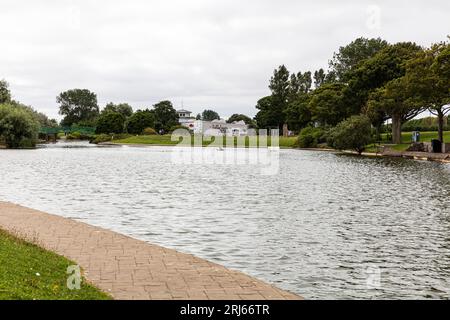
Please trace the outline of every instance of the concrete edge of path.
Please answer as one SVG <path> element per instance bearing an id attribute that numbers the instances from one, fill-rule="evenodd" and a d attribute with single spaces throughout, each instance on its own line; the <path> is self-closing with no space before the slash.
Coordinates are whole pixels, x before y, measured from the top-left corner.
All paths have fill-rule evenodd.
<path id="1" fill-rule="evenodd" d="M 231 270 L 222 266 L 194 256 L 141 241 L 121 234 L 84 223 L 6 202 L 0 202 L 0 228 L 25 240 L 61 255 L 79 264 L 84 271 L 85 278 L 100 289 L 112 295 L 115 299 L 134 300 L 162 299 L 185 300 L 301 300 L 302 297 L 275 287 L 238 271 Z"/>

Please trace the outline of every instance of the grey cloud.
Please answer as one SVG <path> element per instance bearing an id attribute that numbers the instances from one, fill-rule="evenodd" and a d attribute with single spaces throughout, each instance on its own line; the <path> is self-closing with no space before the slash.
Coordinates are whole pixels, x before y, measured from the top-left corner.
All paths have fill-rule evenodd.
<path id="1" fill-rule="evenodd" d="M 391 42 L 411 40 L 424 45 L 443 40 L 450 31 L 448 15 L 450 4 L 446 1 L 355 1 L 306 1 L 284 0 L 280 1 L 256 0 L 245 1 L 203 0 L 149 1 L 139 0 L 129 1 L 13 0 L 0 0 L 0 38 L 2 42 L 0 53 L 0 77 L 9 80 L 15 98 L 53 116 L 57 116 L 56 95 L 61 91 L 75 87 L 89 88 L 97 93 L 101 104 L 111 101 L 128 102 L 137 107 L 149 106 L 162 99 L 171 99 L 177 107 L 184 101 L 184 105 L 196 113 L 205 108 L 215 108 L 223 117 L 238 112 L 254 115 L 256 100 L 269 93 L 267 85 L 273 69 L 284 62 L 291 71 L 310 70 L 327 66 L 327 62 L 337 48 L 360 36 L 375 37 L 380 36 Z M 370 5 L 380 8 L 380 25 L 371 29 L 367 23 Z"/>

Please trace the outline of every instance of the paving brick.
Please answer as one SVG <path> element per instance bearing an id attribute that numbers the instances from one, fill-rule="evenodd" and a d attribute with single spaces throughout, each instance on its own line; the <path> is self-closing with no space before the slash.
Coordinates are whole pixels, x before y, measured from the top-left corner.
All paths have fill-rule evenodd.
<path id="1" fill-rule="evenodd" d="M 282 290 L 244 274 L 194 256 L 133 239 L 123 235 L 76 221 L 30 209 L 9 203 L 0 202 L 0 228 L 22 238 L 77 262 L 83 270 L 85 279 L 116 298 L 127 300 L 159 299 L 233 300 L 302 299 L 298 296 Z"/>

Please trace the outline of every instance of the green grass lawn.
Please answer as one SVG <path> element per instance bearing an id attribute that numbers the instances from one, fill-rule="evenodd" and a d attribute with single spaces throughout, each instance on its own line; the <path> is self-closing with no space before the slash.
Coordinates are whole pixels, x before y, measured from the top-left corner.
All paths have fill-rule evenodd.
<path id="1" fill-rule="evenodd" d="M 69 275 L 66 272 L 68 266 L 76 264 L 63 257 L 16 238 L 0 230 L 0 300 L 99 300 L 112 299 L 109 295 L 86 283 L 83 278 L 80 290 L 69 290 L 66 283 Z"/>
<path id="2" fill-rule="evenodd" d="M 382 140 L 381 145 L 387 145 L 392 149 L 398 151 L 406 151 L 412 143 L 412 132 L 402 132 L 402 144 L 391 144 L 387 139 L 387 134 L 382 134 Z M 432 139 L 438 139 L 438 132 L 421 132 L 420 142 L 431 142 Z M 366 148 L 366 152 L 377 152 L 377 148 L 375 144 L 371 144 Z M 450 131 L 446 131 L 444 134 L 444 141 L 450 142 Z"/>
<path id="3" fill-rule="evenodd" d="M 138 136 L 133 136 L 125 139 L 119 140 L 114 140 L 113 143 L 126 144 L 132 144 L 155 145 L 176 145 L 180 142 L 176 141 L 171 141 L 171 135 L 142 135 Z M 281 148 L 290 148 L 294 147 L 297 141 L 297 137 L 280 137 L 279 144 Z M 202 144 L 207 147 L 211 142 L 203 139 Z M 223 145 L 226 146 L 226 137 L 223 137 Z M 191 144 L 193 144 L 194 138 L 192 135 L 191 140 Z M 234 143 L 236 146 L 237 138 L 234 138 Z M 246 138 L 246 146 L 248 146 L 248 138 Z M 268 139 L 269 146 L 271 143 L 270 139 Z"/>

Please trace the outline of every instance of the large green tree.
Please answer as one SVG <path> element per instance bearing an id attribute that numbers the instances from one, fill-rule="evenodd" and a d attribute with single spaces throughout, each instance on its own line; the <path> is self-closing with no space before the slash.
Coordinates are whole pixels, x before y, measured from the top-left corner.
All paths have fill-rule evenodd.
<path id="1" fill-rule="evenodd" d="M 96 134 L 123 133 L 124 131 L 126 117 L 122 114 L 118 112 L 114 112 L 110 111 L 111 112 L 106 112 L 101 114 L 98 119 L 96 129 Z"/>
<path id="2" fill-rule="evenodd" d="M 378 89 L 372 93 L 368 102 L 368 110 L 374 110 L 381 111 L 388 115 L 392 120 L 392 131 L 393 143 L 398 144 L 402 143 L 401 127 L 403 123 L 412 119 L 424 110 L 424 107 L 422 103 L 414 94 L 408 82 L 408 78 L 406 76 L 392 80 L 383 87 Z"/>
<path id="3" fill-rule="evenodd" d="M 439 43 L 434 45 L 430 48 L 421 52 L 413 59 L 408 62 L 406 68 L 406 79 L 411 92 L 421 103 L 429 109 L 431 113 L 438 117 L 438 136 L 440 141 L 444 143 L 444 117 L 450 110 L 450 44 L 444 43 Z"/>
<path id="4" fill-rule="evenodd" d="M 288 124 L 289 129 L 298 132 L 305 127 L 311 123 L 312 117 L 311 111 L 309 105 L 310 99 L 310 95 L 306 94 L 299 94 L 295 101 L 290 102 L 288 106 L 285 110 L 286 123 Z"/>
<path id="5" fill-rule="evenodd" d="M 284 65 L 280 65 L 278 69 L 275 69 L 273 75 L 270 80 L 269 87 L 272 96 L 263 98 L 259 100 L 256 107 L 259 111 L 255 118 L 258 123 L 258 127 L 263 128 L 278 128 L 280 131 L 285 123 L 285 116 L 284 112 L 287 106 L 292 93 L 291 88 L 291 82 L 290 73 Z"/>
<path id="6" fill-rule="evenodd" d="M 414 43 L 408 42 L 404 43 L 399 43 L 387 46 L 372 57 L 364 61 L 348 74 L 348 85 L 345 90 L 345 102 L 350 114 L 358 114 L 362 112 L 367 105 L 368 100 L 371 93 L 382 87 L 389 82 L 393 80 L 404 76 L 406 72 L 406 63 L 417 55 L 423 49 Z M 372 123 L 376 126 L 379 126 L 379 123 Z M 371 109 L 371 113 L 374 114 L 375 110 Z M 379 119 L 384 117 L 374 117 Z"/>
<path id="7" fill-rule="evenodd" d="M 127 123 L 127 132 L 131 134 L 139 134 L 143 133 L 144 129 L 149 128 L 155 128 L 155 119 L 154 112 L 147 109 L 145 110 L 137 110 L 132 116 L 128 118 Z"/>
<path id="8" fill-rule="evenodd" d="M 152 111 L 155 117 L 155 127 L 156 131 L 163 130 L 167 133 L 170 129 L 170 128 L 179 124 L 178 121 L 179 117 L 171 102 L 166 100 L 158 103 L 154 105 L 154 107 Z"/>
<path id="9" fill-rule="evenodd" d="M 309 106 L 312 116 L 312 120 L 318 122 L 321 126 L 331 125 L 333 126 L 337 124 L 347 117 L 349 113 L 346 107 L 344 91 L 346 87 L 344 84 L 338 83 L 333 83 L 329 84 L 325 84 L 321 86 L 312 93 L 309 102 Z"/>
<path id="10" fill-rule="evenodd" d="M 380 38 L 375 38 L 369 39 L 362 37 L 360 37 L 345 46 L 340 47 L 338 51 L 334 53 L 333 59 L 329 61 L 330 69 L 336 74 L 336 78 L 340 81 L 346 81 L 349 73 L 357 67 L 364 61 L 372 57 L 380 51 L 388 46 L 388 43 Z"/>
<path id="11" fill-rule="evenodd" d="M 66 126 L 70 126 L 74 124 L 85 123 L 89 123 L 94 124 L 95 119 L 99 114 L 99 108 L 97 102 L 97 98 L 96 94 L 86 89 L 73 89 L 60 93 L 56 100 L 59 105 L 60 103 L 59 112 L 64 117 L 61 123 Z"/>
<path id="12" fill-rule="evenodd" d="M 0 80 L 0 104 L 7 103 L 11 101 L 11 94 L 9 88 L 9 83 L 4 80 Z"/>
<path id="13" fill-rule="evenodd" d="M 102 111 L 102 113 L 115 112 L 122 114 L 125 117 L 129 117 L 133 114 L 133 110 L 131 106 L 127 103 L 123 103 L 115 104 L 111 102 L 109 103 L 108 103 Z"/>

